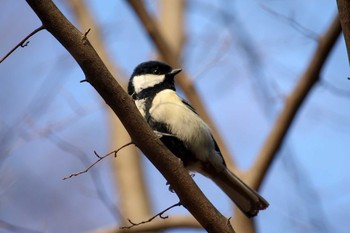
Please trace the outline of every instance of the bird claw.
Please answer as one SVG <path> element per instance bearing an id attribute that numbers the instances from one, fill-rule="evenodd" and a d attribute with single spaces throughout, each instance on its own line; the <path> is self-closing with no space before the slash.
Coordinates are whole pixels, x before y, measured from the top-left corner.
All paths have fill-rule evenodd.
<path id="1" fill-rule="evenodd" d="M 166 182 L 166 185 L 169 185 L 169 188 L 168 188 L 170 192 L 175 193 L 174 189 L 172 187 L 169 182 Z M 193 173 L 189 172 L 189 175 L 193 178 L 195 175 L 195 173 Z"/>
<path id="2" fill-rule="evenodd" d="M 175 137 L 177 137 L 173 134 L 160 132 L 155 130 L 153 132 L 158 136 L 156 137 L 160 138 L 164 136 Z"/>

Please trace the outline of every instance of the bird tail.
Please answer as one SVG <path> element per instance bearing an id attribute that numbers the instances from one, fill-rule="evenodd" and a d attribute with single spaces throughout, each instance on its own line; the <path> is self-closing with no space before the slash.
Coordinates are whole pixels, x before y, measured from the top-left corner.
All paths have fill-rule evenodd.
<path id="1" fill-rule="evenodd" d="M 221 172 L 214 177 L 211 177 L 215 183 L 219 186 L 246 216 L 250 218 L 256 216 L 260 210 L 266 209 L 270 205 L 267 201 L 254 190 L 247 185 L 228 169 L 227 168 L 222 172 Z"/>

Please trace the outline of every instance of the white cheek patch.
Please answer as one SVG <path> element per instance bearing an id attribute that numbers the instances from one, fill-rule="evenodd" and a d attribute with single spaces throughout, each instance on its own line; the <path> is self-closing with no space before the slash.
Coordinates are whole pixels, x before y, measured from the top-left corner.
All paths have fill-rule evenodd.
<path id="1" fill-rule="evenodd" d="M 146 113 L 145 115 L 145 102 L 146 100 L 144 99 L 140 99 L 142 100 L 135 100 L 135 103 L 142 116 L 145 117 Z"/>
<path id="2" fill-rule="evenodd" d="M 139 75 L 134 77 L 133 80 L 133 84 L 135 89 L 135 93 L 139 93 L 140 92 L 144 89 L 155 86 L 155 85 L 160 83 L 164 81 L 165 77 L 165 75 L 159 75 L 147 74 L 145 75 Z"/>

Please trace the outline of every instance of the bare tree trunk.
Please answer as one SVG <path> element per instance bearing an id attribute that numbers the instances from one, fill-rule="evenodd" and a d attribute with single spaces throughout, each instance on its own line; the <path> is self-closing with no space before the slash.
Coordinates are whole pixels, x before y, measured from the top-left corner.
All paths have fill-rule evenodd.
<path id="1" fill-rule="evenodd" d="M 181 55 L 185 37 L 184 32 L 184 14 L 185 0 L 178 0 L 176 1 L 160 1 L 160 19 L 158 23 L 160 31 L 164 36 L 165 40 L 168 42 L 170 47 L 179 62 Z"/>

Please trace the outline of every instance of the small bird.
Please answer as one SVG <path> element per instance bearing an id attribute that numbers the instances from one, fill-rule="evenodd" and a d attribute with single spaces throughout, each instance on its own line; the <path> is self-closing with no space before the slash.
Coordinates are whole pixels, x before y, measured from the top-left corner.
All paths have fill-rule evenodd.
<path id="1" fill-rule="evenodd" d="M 128 84 L 128 93 L 133 99 L 139 111 L 156 134 L 160 136 L 160 139 L 174 155 L 181 159 L 185 167 L 190 171 L 198 172 L 214 181 L 229 197 L 247 217 L 252 217 L 257 215 L 259 211 L 268 207 L 268 202 L 255 191 L 247 185 L 228 169 L 218 146 L 212 135 L 210 130 L 206 123 L 201 119 L 192 106 L 176 94 L 174 76 L 182 71 L 179 69 L 174 69 L 167 64 L 157 61 L 148 61 L 138 65 L 134 70 Z"/>

